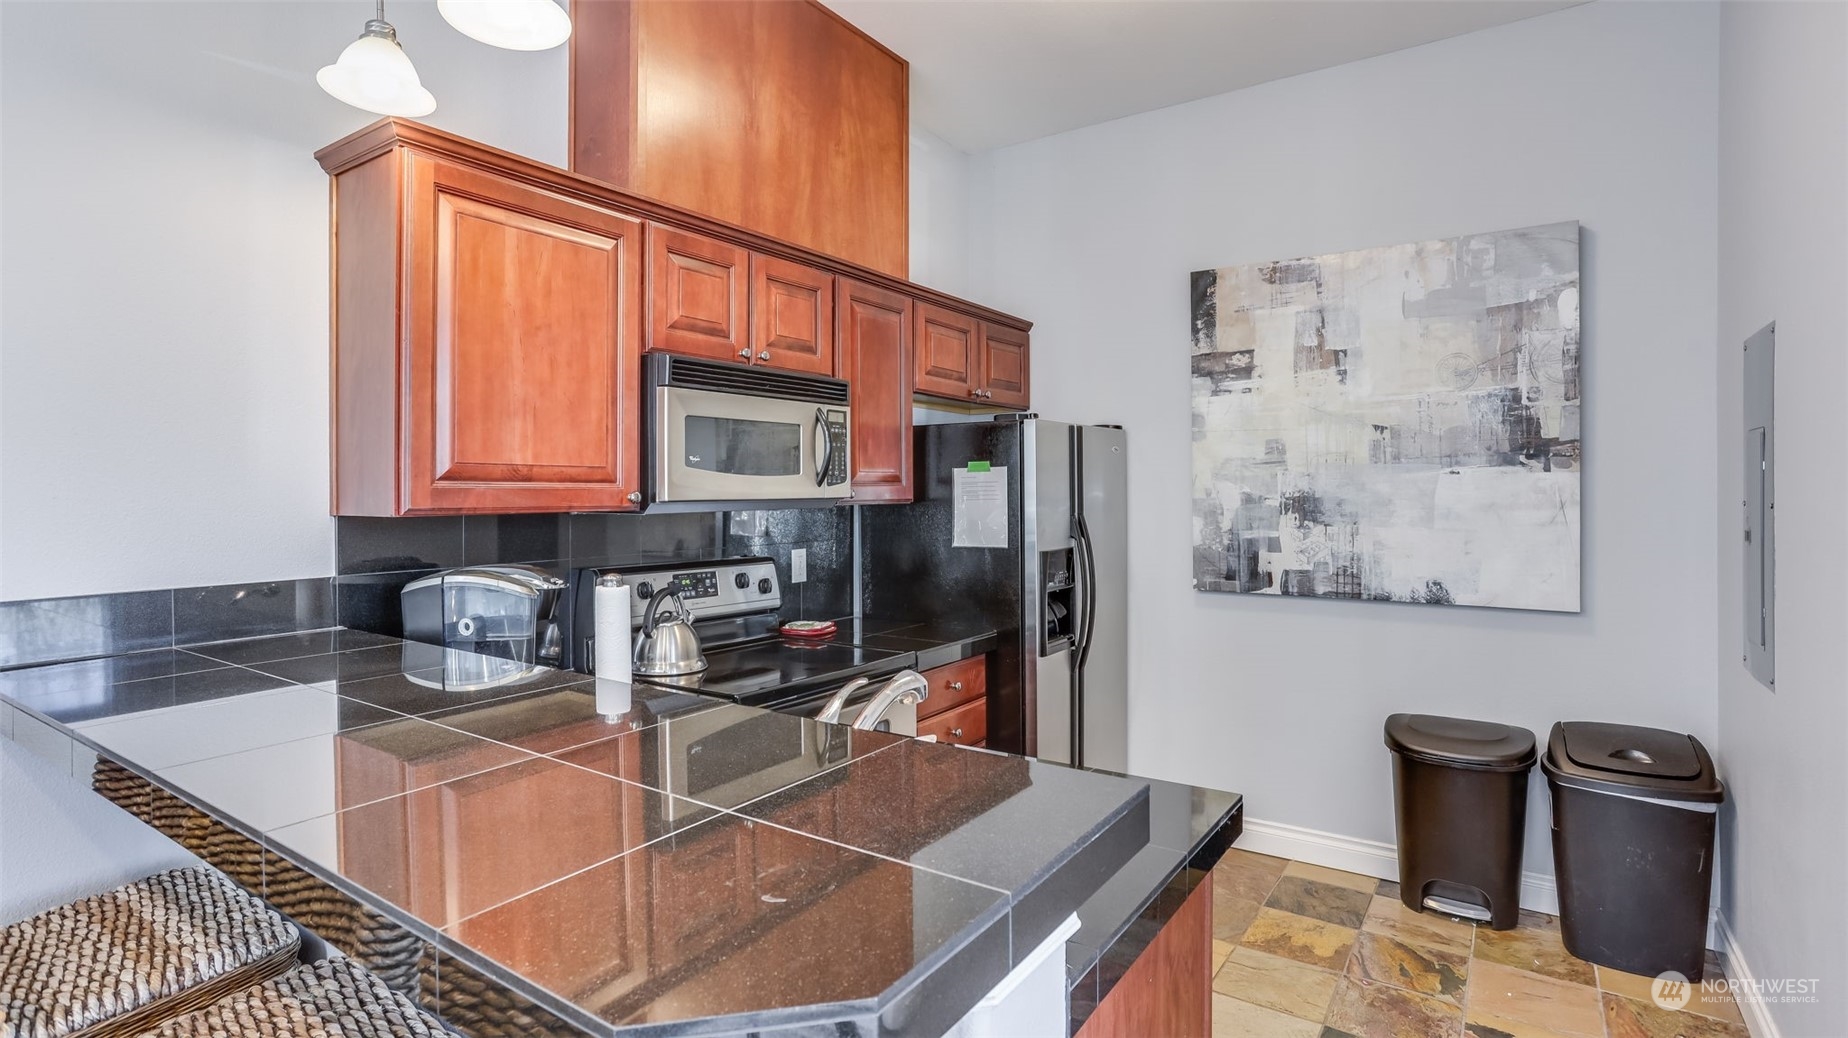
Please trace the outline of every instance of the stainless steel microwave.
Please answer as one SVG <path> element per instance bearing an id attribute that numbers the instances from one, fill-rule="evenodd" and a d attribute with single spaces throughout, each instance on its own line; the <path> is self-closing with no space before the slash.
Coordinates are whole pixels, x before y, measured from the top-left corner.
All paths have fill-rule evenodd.
<path id="1" fill-rule="evenodd" d="M 699 505 L 742 502 L 823 503 L 850 497 L 849 386 L 843 380 L 655 353 L 646 359 L 651 505 Z"/>

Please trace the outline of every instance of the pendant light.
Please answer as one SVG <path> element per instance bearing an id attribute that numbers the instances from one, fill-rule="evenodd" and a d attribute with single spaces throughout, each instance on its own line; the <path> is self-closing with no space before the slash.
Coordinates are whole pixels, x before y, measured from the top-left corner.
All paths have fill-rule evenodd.
<path id="1" fill-rule="evenodd" d="M 465 35 L 480 42 L 506 49 L 521 51 L 535 51 L 553 48 L 565 42 L 572 32 L 571 20 L 565 10 L 553 0 L 437 0 L 438 11 L 450 25 Z"/>
<path id="2" fill-rule="evenodd" d="M 321 68 L 316 75 L 317 83 L 329 94 L 343 102 L 366 111 L 388 116 L 424 116 L 434 111 L 436 103 L 432 94 L 423 87 L 412 64 L 397 41 L 395 28 L 384 19 L 384 0 L 377 0 L 377 17 L 367 21 L 360 37 L 344 49 L 335 63 Z"/>

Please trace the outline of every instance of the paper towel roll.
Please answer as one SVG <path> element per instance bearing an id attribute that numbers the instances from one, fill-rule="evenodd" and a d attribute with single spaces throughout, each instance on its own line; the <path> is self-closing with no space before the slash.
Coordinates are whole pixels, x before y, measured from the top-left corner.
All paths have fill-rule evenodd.
<path id="1" fill-rule="evenodd" d="M 631 589 L 616 574 L 599 577 L 593 600 L 594 626 L 594 672 L 597 677 L 627 683 L 632 677 Z"/>
<path id="2" fill-rule="evenodd" d="M 629 682 L 616 680 L 599 676 L 595 681 L 595 706 L 597 711 L 606 721 L 614 723 L 623 719 L 632 709 L 632 686 Z"/>

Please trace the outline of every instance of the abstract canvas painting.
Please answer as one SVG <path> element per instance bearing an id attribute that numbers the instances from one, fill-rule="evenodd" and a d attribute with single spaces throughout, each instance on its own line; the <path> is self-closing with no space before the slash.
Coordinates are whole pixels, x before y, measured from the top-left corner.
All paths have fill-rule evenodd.
<path id="1" fill-rule="evenodd" d="M 1192 388 L 1195 587 L 1201 590 L 1578 612 L 1580 605 L 1581 416 L 1578 223 L 1571 222 L 1195 272 L 1192 276 Z"/>

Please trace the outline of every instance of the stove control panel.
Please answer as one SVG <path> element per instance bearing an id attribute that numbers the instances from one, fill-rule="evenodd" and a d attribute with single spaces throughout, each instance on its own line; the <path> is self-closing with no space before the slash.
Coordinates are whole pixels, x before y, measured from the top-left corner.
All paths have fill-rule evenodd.
<path id="1" fill-rule="evenodd" d="M 718 619 L 761 613 L 772 613 L 781 608 L 780 582 L 774 561 L 768 558 L 751 557 L 692 564 L 670 569 L 648 569 L 618 570 L 631 587 L 632 623 L 639 625 L 651 601 L 662 589 L 673 588 L 696 620 Z"/>

